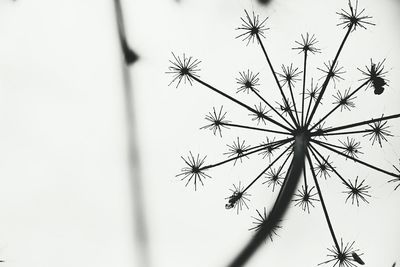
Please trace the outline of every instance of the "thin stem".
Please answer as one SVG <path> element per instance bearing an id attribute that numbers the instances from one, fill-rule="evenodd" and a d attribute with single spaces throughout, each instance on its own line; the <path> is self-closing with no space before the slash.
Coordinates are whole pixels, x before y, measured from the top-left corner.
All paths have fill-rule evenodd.
<path id="1" fill-rule="evenodd" d="M 266 105 L 270 108 L 280 117 L 293 129 L 294 129 L 293 125 L 288 121 L 287 121 L 285 117 L 270 104 L 257 92 L 254 90 L 252 90 Z"/>
<path id="2" fill-rule="evenodd" d="M 262 146 L 262 147 L 251 151 L 246 153 L 244 153 L 235 157 L 213 164 L 202 167 L 198 170 L 204 170 L 216 167 L 227 163 L 250 155 L 256 153 L 265 149 L 269 147 L 273 147 L 273 149 L 279 148 L 280 147 L 288 143 L 294 139 L 295 138 L 289 138 L 291 139 L 286 139 L 274 142 L 269 144 L 263 145 Z"/>
<path id="3" fill-rule="evenodd" d="M 395 115 L 385 116 L 386 117 L 382 116 L 382 117 L 364 121 L 356 123 L 345 125 L 328 129 L 324 130 L 323 131 L 324 134 L 330 132 L 337 131 L 349 128 L 360 126 L 380 121 L 388 120 L 398 118 L 400 117 L 400 114 L 393 114 Z"/>
<path id="4" fill-rule="evenodd" d="M 328 73 L 324 82 L 320 93 L 312 111 L 307 123 L 307 127 L 309 125 L 317 109 L 322 98 L 329 83 L 331 76 L 328 74 L 332 72 L 335 67 L 337 60 L 348 37 L 353 28 L 353 24 L 351 24 L 348 28 L 348 30 L 345 35 L 343 40 L 339 48 L 331 65 L 331 67 Z"/>
<path id="5" fill-rule="evenodd" d="M 320 134 L 316 132 L 311 133 L 311 136 L 325 136 L 342 135 L 347 135 L 363 133 L 368 133 L 374 131 L 371 129 L 364 129 L 366 130 L 352 131 L 333 133 L 326 133 L 324 132 Z"/>
<path id="6" fill-rule="evenodd" d="M 257 111 L 249 106 L 221 91 L 205 82 L 194 76 L 190 74 L 188 74 L 192 79 L 198 82 L 208 88 L 227 98 L 236 103 L 247 109 L 253 113 L 257 114 Z M 282 128 L 286 129 L 287 131 L 291 132 L 291 129 L 272 119 L 267 116 L 263 115 L 262 116 L 263 118 Z"/>
<path id="7" fill-rule="evenodd" d="M 347 149 L 344 147 L 332 144 L 317 140 L 314 140 L 317 142 L 321 144 L 322 144 L 332 147 L 345 150 Z"/>
<path id="8" fill-rule="evenodd" d="M 341 105 L 340 100 L 339 103 L 319 121 L 314 125 L 311 127 L 310 132 L 313 129 L 330 116 L 334 111 L 338 109 Z M 361 85 L 345 98 L 349 99 L 362 88 L 367 85 L 370 81 L 368 80 Z"/>
<path id="9" fill-rule="evenodd" d="M 301 126 L 304 126 L 304 104 L 305 92 L 306 74 L 307 54 L 307 50 L 305 50 L 304 53 L 304 59 L 303 76 L 302 93 L 302 105 L 301 122 Z M 310 99 L 311 101 L 311 96 Z M 308 112 L 307 113 L 308 115 Z"/>
<path id="10" fill-rule="evenodd" d="M 267 60 L 269 66 L 276 82 L 277 84 L 284 101 L 284 103 L 288 108 L 289 106 L 286 97 L 284 93 L 281 85 L 275 72 L 271 62 L 268 56 L 264 46 L 260 37 L 259 38 L 259 34 L 256 34 L 258 41 Z M 292 120 L 296 127 L 299 127 L 292 113 L 292 112 L 289 107 L 289 111 L 288 112 Z"/>
<path id="11" fill-rule="evenodd" d="M 312 98 L 310 95 L 309 102 L 307 110 L 305 119 L 304 123 L 306 123 L 308 118 L 309 113 L 312 102 Z"/>
<path id="12" fill-rule="evenodd" d="M 297 121 L 297 124 L 300 125 L 300 121 L 298 115 L 296 104 L 296 101 L 295 101 L 292 89 L 291 83 L 289 82 L 288 81 L 288 85 L 290 92 L 291 96 L 294 107 L 294 109 Z"/>
<path id="13" fill-rule="evenodd" d="M 345 153 L 339 151 L 326 145 L 319 141 L 315 140 L 310 140 L 313 142 L 325 148 L 342 156 L 353 160 L 363 165 L 378 171 L 386 174 L 393 177 L 399 177 L 399 175 L 385 170 L 368 163 L 358 159 L 345 154 Z"/>
<path id="14" fill-rule="evenodd" d="M 310 155 L 309 154 L 307 149 L 306 154 L 307 158 L 310 166 L 310 168 L 313 178 L 315 185 L 316 186 L 320 201 L 322 205 L 324 213 L 330 232 L 334 242 L 337 249 L 337 251 L 341 251 L 340 248 L 339 244 L 335 235 L 328 213 L 323 197 L 316 175 L 314 171 Z"/>
<path id="15" fill-rule="evenodd" d="M 292 146 L 293 145 L 290 145 L 271 163 L 251 182 L 246 188 L 242 191 L 243 193 L 247 191 L 260 177 L 269 169 L 287 152 Z M 289 158 L 292 153 L 293 152 L 289 153 L 288 158 Z"/>
<path id="16" fill-rule="evenodd" d="M 284 132 L 272 130 L 260 128 L 249 126 L 234 124 L 221 122 L 220 125 L 232 127 L 242 128 L 247 129 L 259 131 L 274 133 L 288 135 L 290 135 L 290 133 L 286 132 Z"/>
<path id="17" fill-rule="evenodd" d="M 305 161 L 303 163 L 303 174 L 304 180 L 305 188 L 307 188 L 307 181 L 306 174 Z"/>
<path id="18" fill-rule="evenodd" d="M 342 182 L 350 188 L 351 188 L 351 186 L 337 171 L 328 161 L 325 161 L 325 162 L 328 166 L 342 181 Z M 316 152 L 321 159 L 325 160 L 323 156 L 310 144 L 311 151 L 313 156 L 318 162 L 320 165 L 320 162 L 316 156 L 314 152 Z"/>

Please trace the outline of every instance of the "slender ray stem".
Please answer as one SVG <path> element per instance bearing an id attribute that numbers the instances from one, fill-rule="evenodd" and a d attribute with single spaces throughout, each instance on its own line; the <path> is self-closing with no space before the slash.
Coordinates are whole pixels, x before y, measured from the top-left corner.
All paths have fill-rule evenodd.
<path id="1" fill-rule="evenodd" d="M 306 75 L 307 57 L 307 50 L 305 50 L 304 53 L 304 60 L 303 75 L 302 92 L 302 104 L 301 121 L 301 126 L 304 126 L 304 103 L 305 91 Z M 311 101 L 311 96 L 310 99 Z M 308 115 L 308 112 L 307 113 Z"/>
<path id="2" fill-rule="evenodd" d="M 267 144 L 266 145 L 262 147 L 251 151 L 246 153 L 244 153 L 235 157 L 213 164 L 202 167 L 198 170 L 204 170 L 212 168 L 225 164 L 234 160 L 241 159 L 239 158 L 245 157 L 263 150 L 267 148 L 268 147 L 272 147 L 275 149 L 280 147 L 288 143 L 294 139 L 295 138 L 289 138 L 291 139 L 287 139 L 279 141 L 274 142 L 274 145 L 273 143 Z"/>
<path id="3" fill-rule="evenodd" d="M 329 75 L 330 71 L 331 73 L 335 67 L 336 64 L 339 56 L 345 43 L 353 28 L 353 24 L 352 24 L 348 27 L 348 31 L 347 31 L 341 44 L 331 65 L 331 67 L 328 74 L 327 75 L 322 87 L 321 91 L 313 108 L 310 116 L 308 120 L 307 125 L 308 126 L 312 120 L 313 117 L 317 109 L 322 98 L 329 83 L 331 76 Z"/>
<path id="4" fill-rule="evenodd" d="M 294 111 L 296 116 L 298 126 L 299 124 L 300 126 L 300 121 L 298 115 L 296 104 L 296 102 L 294 98 L 292 87 L 290 82 L 288 82 L 288 86 L 290 91 L 291 96 L 294 107 Z"/>
<path id="5" fill-rule="evenodd" d="M 350 188 L 351 188 L 351 186 L 338 172 L 328 161 L 325 161 L 328 166 L 342 181 L 342 182 Z M 310 144 L 311 151 L 314 158 L 320 163 L 320 162 L 316 156 L 317 155 L 313 152 L 316 152 L 320 158 L 324 160 L 324 157 Z"/>
<path id="6" fill-rule="evenodd" d="M 324 134 L 330 132 L 337 131 L 350 128 L 364 125 L 380 121 L 388 120 L 398 118 L 400 117 L 400 114 L 393 114 L 395 115 L 386 116 L 382 116 L 382 117 L 364 121 L 356 123 L 345 125 L 328 129 L 324 130 L 323 131 Z"/>
<path id="7" fill-rule="evenodd" d="M 254 90 L 252 90 L 266 105 L 270 108 L 281 118 L 293 129 L 294 129 L 293 125 L 288 121 L 287 121 L 285 117 L 270 104 L 257 92 Z"/>
<path id="8" fill-rule="evenodd" d="M 306 175 L 305 160 L 303 163 L 303 175 L 305 188 L 307 188 L 307 179 Z"/>
<path id="9" fill-rule="evenodd" d="M 321 144 L 322 144 L 332 147 L 340 149 L 346 150 L 346 148 L 341 146 L 332 144 L 317 140 L 314 140 L 317 142 Z"/>
<path id="10" fill-rule="evenodd" d="M 345 153 L 339 151 L 326 145 L 319 141 L 315 140 L 311 140 L 311 142 L 313 142 L 325 148 L 342 156 L 353 160 L 363 165 L 378 171 L 386 174 L 393 177 L 399 177 L 399 175 L 385 170 L 368 163 L 358 159 L 345 154 Z"/>
<path id="11" fill-rule="evenodd" d="M 309 154 L 307 150 L 306 155 L 308 160 L 315 185 L 316 186 L 320 201 L 321 202 L 324 213 L 330 232 L 334 242 L 337 249 L 337 251 L 341 251 L 340 248 L 339 244 L 335 235 L 330 219 L 328 213 L 323 197 L 317 178 L 313 168 L 313 166 L 310 155 Z"/>
<path id="12" fill-rule="evenodd" d="M 251 182 L 243 191 L 243 193 L 247 191 L 261 176 L 277 162 L 292 146 L 293 145 L 290 145 L 271 163 Z M 293 152 L 290 152 L 288 158 L 292 153 Z"/>
<path id="13" fill-rule="evenodd" d="M 283 98 L 284 103 L 288 108 L 289 106 L 287 99 L 284 93 L 281 85 L 279 81 L 275 71 L 269 58 L 266 51 L 261 39 L 258 34 L 256 34 L 258 42 L 259 43 L 266 58 L 269 66 L 276 82 Z M 288 112 L 292 120 L 296 127 L 299 127 L 291 111 L 290 108 Z"/>
<path id="14" fill-rule="evenodd" d="M 312 98 L 310 95 L 309 102 L 307 110 L 305 119 L 304 124 L 306 123 L 308 118 L 310 109 L 311 107 L 312 102 Z"/>
<path id="15" fill-rule="evenodd" d="M 322 122 L 326 119 L 336 110 L 341 106 L 341 105 L 340 101 L 336 106 L 321 119 L 314 125 L 311 127 L 310 131 L 312 130 Z M 350 94 L 347 97 L 347 99 L 349 99 L 362 88 L 368 84 L 371 81 L 367 80 Z"/>
<path id="16" fill-rule="evenodd" d="M 236 103 L 247 109 L 253 113 L 257 114 L 257 111 L 249 106 L 221 91 L 205 82 L 194 76 L 190 74 L 188 74 L 192 79 L 198 82 L 208 88 L 227 98 Z M 278 126 L 285 129 L 290 132 L 291 132 L 291 129 L 272 119 L 267 116 L 263 115 L 262 117 L 267 120 Z"/>
<path id="17" fill-rule="evenodd" d="M 290 135 L 290 133 L 286 132 L 284 132 L 272 130 L 260 128 L 249 126 L 234 124 L 221 122 L 220 125 L 231 127 L 234 127 L 247 129 L 259 131 L 274 133 L 288 135 Z"/>
<path id="18" fill-rule="evenodd" d="M 364 129 L 366 130 L 353 131 L 341 132 L 335 133 L 337 132 L 332 133 L 328 133 L 322 132 L 324 133 L 320 134 L 316 132 L 311 133 L 311 136 L 325 136 L 342 135 L 347 135 L 363 133 L 368 133 L 374 131 L 371 129 Z"/>

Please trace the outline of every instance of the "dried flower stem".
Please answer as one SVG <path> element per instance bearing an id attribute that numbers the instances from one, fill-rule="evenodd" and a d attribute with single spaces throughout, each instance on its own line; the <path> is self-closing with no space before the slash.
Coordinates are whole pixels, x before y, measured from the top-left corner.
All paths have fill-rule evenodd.
<path id="1" fill-rule="evenodd" d="M 342 132 L 334 133 L 336 132 L 332 133 L 326 133 L 320 134 L 324 136 L 341 135 L 348 135 L 362 133 L 369 133 L 373 131 L 372 129 L 364 129 L 366 130 L 352 131 Z M 314 136 L 318 136 L 320 135 L 316 135 Z"/>
<path id="2" fill-rule="evenodd" d="M 341 179 L 344 184 L 350 187 L 349 183 L 345 180 L 331 164 L 327 161 L 326 162 L 326 163 L 331 170 Z M 316 156 L 317 153 L 320 158 L 324 159 L 322 155 L 310 144 L 311 152 L 314 158 L 319 162 L 318 158 Z"/>
<path id="3" fill-rule="evenodd" d="M 246 192 L 261 176 L 267 171 L 283 156 L 292 146 L 293 145 L 290 145 L 271 163 L 251 182 L 243 191 L 244 192 Z M 290 152 L 287 158 L 289 158 L 291 156 L 292 152 Z M 285 162 L 287 161 L 286 159 Z"/>
<path id="4" fill-rule="evenodd" d="M 279 81 L 275 71 L 269 58 L 259 34 L 256 34 L 258 42 L 260 45 L 267 61 L 272 73 L 280 91 L 281 95 L 282 95 L 285 106 L 289 107 L 289 102 L 288 104 L 287 99 L 284 93 L 281 85 Z M 291 110 L 289 108 L 289 114 L 293 122 L 298 129 L 299 126 L 296 121 Z"/>
<path id="5" fill-rule="evenodd" d="M 307 126 L 309 126 L 316 111 L 322 98 L 329 83 L 331 76 L 329 75 L 327 75 L 322 87 L 321 91 L 315 104 L 309 117 L 307 122 Z M 330 74 L 334 69 L 335 67 L 339 56 L 345 43 L 348 38 L 353 27 L 353 24 L 352 24 L 348 27 L 348 31 L 347 31 L 343 40 L 339 48 L 331 65 L 329 72 Z"/>
<path id="6" fill-rule="evenodd" d="M 258 152 L 270 147 L 274 149 L 278 148 L 292 141 L 293 141 L 294 138 L 288 138 L 290 139 L 285 139 L 273 142 L 268 144 L 262 145 L 259 146 L 261 147 L 257 149 L 247 153 L 244 153 L 235 157 L 213 164 L 205 166 L 199 169 L 200 171 L 208 169 L 222 165 L 231 161 L 236 160 L 243 157 L 247 157 L 247 156 Z"/>
<path id="7" fill-rule="evenodd" d="M 302 90 L 302 104 L 301 121 L 301 126 L 303 127 L 305 122 L 304 121 L 304 107 L 305 89 L 306 78 L 307 60 L 307 50 L 305 50 L 304 53 L 304 60 L 303 73 Z M 310 96 L 310 104 L 311 106 L 311 101 L 312 99 Z M 308 109 L 309 111 L 310 106 L 309 105 Z M 308 115 L 308 111 L 307 112 Z"/>
<path id="8" fill-rule="evenodd" d="M 295 114 L 296 116 L 297 121 L 297 125 L 300 125 L 300 121 L 298 115 L 296 104 L 296 102 L 294 98 L 292 87 L 291 83 L 289 81 L 288 85 L 292 100 Z"/>
<path id="9" fill-rule="evenodd" d="M 345 154 L 345 153 L 339 151 L 335 149 L 330 147 L 323 143 L 317 140 L 311 140 L 311 142 L 318 144 L 318 145 L 323 147 L 342 156 L 353 160 L 361 164 L 378 171 L 386 174 L 393 177 L 399 177 L 399 174 L 396 174 L 385 170 L 363 161 Z"/>
<path id="10" fill-rule="evenodd" d="M 281 118 L 293 129 L 294 129 L 294 126 L 279 112 L 270 104 L 257 92 L 254 89 L 253 91 L 266 105 L 270 108 Z"/>
<path id="11" fill-rule="evenodd" d="M 400 117 L 400 114 L 393 114 L 395 115 L 386 116 L 382 116 L 382 117 L 364 121 L 356 123 L 345 125 L 337 127 L 330 128 L 325 130 L 323 130 L 323 134 L 330 132 L 337 131 L 349 128 L 360 126 L 376 122 L 381 121 L 393 119 L 398 118 Z M 315 134 L 315 132 L 310 135 L 314 136 Z"/>
<path id="12" fill-rule="evenodd" d="M 314 170 L 311 158 L 307 150 L 306 155 L 307 159 L 309 163 L 311 172 L 313 177 L 314 181 L 319 197 L 324 213 L 330 232 L 336 247 L 339 252 L 340 250 L 339 244 L 338 242 L 334 232 L 333 227 L 331 223 L 327 209 L 322 194 L 316 175 Z"/>
<path id="13" fill-rule="evenodd" d="M 236 124 L 228 123 L 224 123 L 222 122 L 219 124 L 223 126 L 234 127 L 248 129 L 253 130 L 267 132 L 280 134 L 287 135 L 291 135 L 290 133 L 286 132 L 278 131 L 267 129 L 254 127 L 250 126 Z"/>
<path id="14" fill-rule="evenodd" d="M 214 87 L 203 81 L 197 77 L 189 73 L 189 77 L 194 80 L 208 88 L 227 98 L 236 103 L 247 109 L 253 113 L 257 113 L 257 111 L 249 106 L 245 104 L 231 96 L 221 91 Z M 282 128 L 283 128 L 290 132 L 292 130 L 291 129 L 272 119 L 267 116 L 263 115 L 262 116 L 263 118 Z"/>
<path id="15" fill-rule="evenodd" d="M 316 127 L 326 119 L 336 110 L 341 106 L 341 103 L 339 103 L 329 112 L 321 119 L 315 124 L 311 127 L 310 131 L 314 129 Z M 346 96 L 347 99 L 349 99 L 356 93 L 361 89 L 366 86 L 368 85 L 369 81 L 367 81 L 362 84 L 356 89 L 353 92 Z"/>

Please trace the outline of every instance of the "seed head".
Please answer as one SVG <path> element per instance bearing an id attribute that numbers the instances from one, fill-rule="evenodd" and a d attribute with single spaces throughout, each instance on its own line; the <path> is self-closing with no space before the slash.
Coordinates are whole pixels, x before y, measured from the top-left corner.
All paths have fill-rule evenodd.
<path id="1" fill-rule="evenodd" d="M 372 18 L 371 16 L 363 15 L 364 10 L 363 8 L 360 12 L 358 9 L 358 0 L 356 0 L 356 4 L 354 8 L 353 6 L 350 0 L 349 1 L 348 3 L 350 11 L 347 11 L 341 8 L 341 12 L 337 12 L 337 13 L 340 17 L 341 22 L 336 26 L 340 26 L 343 25 L 343 28 L 351 28 L 353 32 L 358 26 L 362 28 L 366 29 L 366 26 L 369 25 L 374 26 L 375 24 L 368 21 L 368 20 Z"/>
<path id="2" fill-rule="evenodd" d="M 225 121 L 226 112 L 223 113 L 222 108 L 223 110 L 223 106 L 222 105 L 218 113 L 216 111 L 215 107 L 213 107 L 213 111 L 206 115 L 205 119 L 211 123 L 199 128 L 202 129 L 209 129 L 213 132 L 214 136 L 218 130 L 220 137 L 222 137 L 222 127 L 225 128 L 229 128 L 224 124 L 230 123 L 230 121 L 226 120 Z"/>
<path id="3" fill-rule="evenodd" d="M 260 23 L 259 15 L 255 15 L 254 11 L 251 18 L 248 12 L 244 9 L 246 16 L 245 18 L 241 17 L 242 25 L 235 30 L 239 30 L 244 31 L 244 32 L 236 37 L 237 38 L 242 38 L 243 41 L 247 41 L 247 46 L 250 42 L 250 41 L 254 43 L 254 40 L 257 39 L 257 43 L 259 42 L 258 39 L 261 36 L 265 38 L 264 31 L 268 30 L 270 28 L 265 27 L 265 23 L 268 18 L 268 17 L 263 20 Z"/>
<path id="4" fill-rule="evenodd" d="M 205 169 L 201 167 L 205 164 L 204 163 L 206 156 L 200 159 L 199 153 L 196 158 L 193 155 L 191 151 L 189 151 L 189 155 L 186 160 L 185 158 L 181 156 L 182 160 L 184 161 L 187 166 L 183 167 L 180 174 L 176 175 L 176 177 L 181 177 L 181 180 L 186 180 L 186 186 L 192 181 L 196 191 L 197 189 L 197 182 L 200 182 L 203 187 L 204 184 L 202 179 L 211 178 L 210 176 L 205 173 Z"/>
<path id="5" fill-rule="evenodd" d="M 360 198 L 363 202 L 369 203 L 366 197 L 370 197 L 372 196 L 368 194 L 368 191 L 371 187 L 368 185 L 364 185 L 364 180 L 361 181 L 361 183 L 358 183 L 358 175 L 355 180 L 354 184 L 349 180 L 348 179 L 348 183 L 345 184 L 348 190 L 343 192 L 344 193 L 348 194 L 348 195 L 345 202 L 347 203 L 347 201 L 351 198 L 352 205 L 356 201 L 358 207 Z"/>
<path id="6" fill-rule="evenodd" d="M 172 65 L 169 67 L 169 71 L 165 72 L 168 74 L 172 74 L 173 78 L 169 85 L 170 85 L 176 81 L 177 81 L 176 88 L 179 86 L 183 79 L 184 83 L 189 82 L 190 85 L 192 85 L 193 76 L 194 77 L 198 78 L 199 77 L 196 73 L 201 70 L 197 66 L 202 62 L 200 61 L 191 57 L 187 58 L 184 53 L 182 59 L 178 56 L 176 56 L 173 52 L 172 54 L 174 58 L 174 61 L 169 60 L 169 61 Z"/>

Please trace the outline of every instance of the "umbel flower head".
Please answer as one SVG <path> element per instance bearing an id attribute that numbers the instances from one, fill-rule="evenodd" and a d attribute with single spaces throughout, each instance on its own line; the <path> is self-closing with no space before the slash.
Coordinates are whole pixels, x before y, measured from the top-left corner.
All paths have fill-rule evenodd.
<path id="1" fill-rule="evenodd" d="M 202 62 L 200 61 L 191 57 L 187 58 L 185 54 L 184 53 L 182 59 L 178 56 L 176 56 L 173 52 L 172 54 L 174 58 L 174 62 L 170 60 L 171 65 L 166 73 L 174 75 L 172 80 L 169 85 L 177 81 L 177 83 L 176 87 L 178 87 L 183 79 L 184 83 L 189 82 L 191 86 L 192 84 L 193 77 L 198 77 L 197 72 L 201 70 L 197 66 Z"/>
<path id="2" fill-rule="evenodd" d="M 365 77 L 359 80 L 364 81 L 368 82 L 368 86 L 372 86 L 374 89 L 374 93 L 377 95 L 381 95 L 384 91 L 386 85 L 387 87 L 387 79 L 385 79 L 385 74 L 388 72 L 384 71 L 384 66 L 385 58 L 382 62 L 378 62 L 377 64 L 373 63 L 372 59 L 371 58 L 370 66 L 365 66 L 366 70 L 366 71 L 362 70 L 358 68 L 358 69 Z"/>
<path id="3" fill-rule="evenodd" d="M 335 89 L 338 82 L 344 80 L 344 69 L 338 64 L 344 49 L 350 49 L 349 38 L 357 28 L 374 25 L 356 0 L 347 2 L 349 9 L 339 11 L 340 20 L 339 25 L 347 29 L 337 50 L 322 68 L 313 69 L 308 66 L 312 56 L 318 55 L 321 51 L 315 46 L 318 42 L 315 36 L 308 33 L 304 34 L 293 49 L 298 51 L 297 56 L 302 57 L 303 63 L 300 68 L 282 65 L 282 74 L 276 71 L 267 46 L 263 41 L 266 20 L 252 12 L 245 11 L 245 15 L 241 19 L 240 33 L 237 37 L 247 44 L 256 42 L 260 49 L 261 58 L 266 60 L 266 65 L 270 72 L 272 83 L 265 86 L 261 85 L 265 73 L 264 69 L 254 71 L 241 71 L 236 79 L 237 88 L 220 89 L 198 77 L 198 61 L 184 55 L 182 59 L 174 54 L 169 73 L 173 75 L 172 80 L 179 85 L 182 80 L 204 87 L 223 100 L 227 100 L 249 117 L 248 122 L 238 123 L 226 120 L 226 111 L 214 108 L 206 115 L 207 125 L 200 128 L 210 130 L 213 134 L 222 137 L 221 130 L 237 131 L 236 138 L 233 142 L 229 142 L 222 158 L 209 165 L 204 164 L 205 158 L 195 157 L 191 154 L 186 158 L 182 157 L 185 166 L 177 176 L 188 184 L 193 183 L 196 190 L 197 184 L 210 177 L 207 173 L 214 168 L 226 166 L 230 168 L 245 168 L 249 162 L 258 157 L 261 166 L 254 177 L 244 177 L 245 185 L 234 183 L 224 208 L 238 212 L 245 208 L 253 209 L 249 196 L 256 185 L 267 184 L 262 188 L 270 194 L 276 193 L 277 197 L 269 214 L 254 206 L 258 215 L 254 219 L 252 230 L 265 235 L 263 240 L 273 237 L 280 226 L 272 225 L 282 220 L 282 216 L 274 218 L 275 214 L 290 207 L 289 202 L 310 214 L 310 206 L 321 211 L 328 226 L 328 235 L 332 238 L 334 246 L 329 249 L 328 259 L 322 263 L 342 267 L 355 267 L 364 263 L 358 250 L 353 248 L 354 242 L 343 244 L 342 238 L 339 240 L 333 226 L 329 208 L 331 203 L 324 198 L 325 194 L 331 194 L 325 184 L 338 181 L 344 187 L 345 203 L 350 202 L 360 208 L 360 203 L 369 203 L 371 196 L 371 187 L 363 180 L 350 180 L 347 170 L 351 168 L 356 172 L 366 168 L 379 179 L 390 177 L 386 180 L 394 185 L 395 190 L 400 187 L 400 169 L 395 165 L 390 170 L 373 162 L 379 151 L 361 153 L 363 138 L 373 143 L 372 149 L 379 150 L 388 139 L 397 137 L 389 131 L 388 121 L 400 118 L 400 114 L 382 115 L 370 114 L 371 110 L 364 110 L 362 120 L 357 120 L 356 101 L 363 98 L 356 97 L 369 88 L 373 86 L 375 94 L 366 93 L 368 100 L 377 104 L 382 103 L 388 81 L 383 66 L 385 60 L 375 64 L 371 59 L 365 70 L 361 70 L 360 78 L 351 79 L 351 87 Z M 343 123 L 341 112 L 351 113 L 352 123 Z M 257 132 L 261 138 L 252 145 L 253 140 L 246 133 Z M 301 176 L 293 175 L 294 165 L 302 165 Z M 274 86 L 279 96 L 273 99 L 271 92 Z M 319 69 L 323 74 L 318 83 L 314 82 L 318 74 Z M 245 97 L 254 101 L 249 105 L 240 98 Z M 295 161 L 297 150 L 305 156 Z M 344 161 L 343 165 L 335 163 L 338 158 L 351 160 Z M 356 70 L 357 66 L 349 66 L 348 70 Z M 332 99 L 324 100 L 332 94 Z M 324 109 L 320 109 L 323 101 Z M 377 95 L 383 95 L 377 100 Z M 336 116 L 337 120 L 331 120 Z"/>

